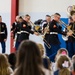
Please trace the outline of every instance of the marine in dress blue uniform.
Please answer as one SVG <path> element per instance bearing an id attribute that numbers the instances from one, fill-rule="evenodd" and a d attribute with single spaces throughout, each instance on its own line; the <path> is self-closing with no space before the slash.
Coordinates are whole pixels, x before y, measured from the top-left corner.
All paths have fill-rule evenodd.
<path id="1" fill-rule="evenodd" d="M 72 57 L 75 53 L 75 15 L 74 13 L 72 16 L 73 20 L 72 18 L 73 21 L 68 25 L 72 27 L 70 29 L 73 31 L 74 35 L 73 34 L 74 37 L 70 36 L 69 36 L 67 41 L 66 42 L 66 47 L 69 53 L 69 56 Z"/>
<path id="2" fill-rule="evenodd" d="M 64 32 L 60 29 L 63 28 L 59 25 L 58 24 L 58 23 L 60 19 L 60 14 L 59 13 L 55 13 L 54 15 L 54 19 L 52 20 L 49 26 L 50 33 L 45 35 L 45 38 L 51 46 L 51 48 L 46 50 L 46 53 L 48 57 L 49 57 L 51 61 L 54 61 L 55 56 L 57 52 L 60 47 L 60 43 L 61 44 L 58 37 L 58 34 L 61 34 L 66 35 L 66 32 Z"/>
<path id="3" fill-rule="evenodd" d="M 29 40 L 29 35 L 32 34 L 38 35 L 38 33 L 31 30 L 31 28 L 28 24 L 30 20 L 30 16 L 28 15 L 29 14 L 25 15 L 24 21 L 20 24 L 20 31 L 21 33 L 19 37 L 19 41 L 20 43 L 24 40 Z"/>
<path id="4" fill-rule="evenodd" d="M 23 20 L 21 16 L 16 16 L 16 20 L 12 25 L 11 31 L 13 31 L 13 36 L 14 34 L 13 39 L 16 39 L 14 40 L 15 42 L 15 47 L 17 51 L 18 49 L 18 47 L 20 43 L 18 39 L 19 39 L 20 31 L 20 25 Z"/>
<path id="5" fill-rule="evenodd" d="M 0 15 L 0 41 L 2 49 L 2 53 L 5 53 L 6 49 L 6 45 L 7 33 L 7 28 L 5 23 L 3 22 L 2 21 L 2 17 Z"/>

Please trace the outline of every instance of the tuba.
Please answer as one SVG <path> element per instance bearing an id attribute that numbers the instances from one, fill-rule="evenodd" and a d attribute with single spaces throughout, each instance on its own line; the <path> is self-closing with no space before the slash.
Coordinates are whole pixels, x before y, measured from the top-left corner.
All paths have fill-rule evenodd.
<path id="1" fill-rule="evenodd" d="M 75 12 L 75 5 L 71 6 L 70 5 L 67 9 L 68 15 L 69 17 L 73 15 Z M 71 26 L 69 26 L 62 21 L 59 22 L 65 26 L 67 28 L 63 30 L 65 31 L 72 31 L 73 33 L 72 37 L 75 38 L 75 36 L 73 35 L 75 35 L 73 31 L 74 30 L 71 30 Z M 66 36 L 62 35 L 63 40 L 67 41 L 68 40 L 68 36 Z"/>
<path id="2" fill-rule="evenodd" d="M 70 6 L 67 8 L 68 16 L 72 16 L 75 12 L 75 5 L 71 6 Z"/>

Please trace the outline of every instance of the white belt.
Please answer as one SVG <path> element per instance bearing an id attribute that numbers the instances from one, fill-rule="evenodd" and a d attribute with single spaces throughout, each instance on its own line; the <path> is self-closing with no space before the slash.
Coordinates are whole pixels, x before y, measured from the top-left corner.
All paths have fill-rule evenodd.
<path id="1" fill-rule="evenodd" d="M 21 32 L 17 32 L 17 34 L 21 34 Z"/>
<path id="2" fill-rule="evenodd" d="M 50 34 L 59 34 L 56 32 L 50 32 Z"/>
<path id="3" fill-rule="evenodd" d="M 5 34 L 5 32 L 0 32 L 0 34 Z"/>
<path id="4" fill-rule="evenodd" d="M 25 31 L 21 31 L 21 33 L 25 33 L 29 34 L 29 32 Z"/>

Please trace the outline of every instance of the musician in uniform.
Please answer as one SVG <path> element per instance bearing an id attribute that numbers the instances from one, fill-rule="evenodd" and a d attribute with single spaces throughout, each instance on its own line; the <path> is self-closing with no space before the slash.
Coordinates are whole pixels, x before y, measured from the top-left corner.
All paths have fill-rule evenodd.
<path id="1" fill-rule="evenodd" d="M 51 22 L 51 16 L 50 15 L 47 15 L 45 16 L 45 20 L 43 20 L 41 24 L 42 24 L 42 32 L 44 36 L 43 38 L 44 38 L 44 40 L 46 40 L 44 41 L 44 45 L 46 50 L 46 54 L 47 54 L 47 56 L 51 55 L 50 48 L 48 45 L 49 44 L 49 35 L 50 35 L 49 33 L 51 32 L 49 31 L 49 26 Z M 47 41 L 45 42 L 45 41 Z M 47 42 L 47 44 L 46 43 Z"/>
<path id="2" fill-rule="evenodd" d="M 69 32 L 67 33 L 62 31 L 62 27 L 59 25 L 58 24 L 58 23 L 60 20 L 61 15 L 59 13 L 55 13 L 54 15 L 54 19 L 52 20 L 49 26 L 50 34 L 48 37 L 48 42 L 51 46 L 50 50 L 47 51 L 47 56 L 51 59 L 49 60 L 54 61 L 55 56 L 57 52 L 60 47 L 60 42 L 58 36 L 58 34 L 61 34 L 67 36 L 65 35 L 69 35 L 69 36 L 73 34 Z M 47 38 L 46 36 L 45 39 Z M 50 54 L 50 55 L 49 56 L 49 54 Z"/>
<path id="3" fill-rule="evenodd" d="M 34 24 L 33 30 L 40 33 L 41 35 L 42 33 L 42 28 L 41 24 L 43 20 L 41 19 L 39 19 L 34 22 L 35 26 Z"/>
<path id="4" fill-rule="evenodd" d="M 13 38 L 15 43 L 14 44 L 17 51 L 19 45 L 20 44 L 18 38 L 19 40 L 20 30 L 20 25 L 23 20 L 24 19 L 20 16 L 16 16 L 16 20 L 12 25 L 11 31 L 13 32 Z"/>
<path id="5" fill-rule="evenodd" d="M 7 28 L 5 23 L 3 22 L 2 21 L 2 17 L 0 15 L 0 41 L 2 49 L 2 53 L 5 53 L 6 49 L 6 45 L 7 35 Z"/>
<path id="6" fill-rule="evenodd" d="M 24 40 L 28 40 L 29 39 L 29 35 L 30 33 L 33 34 L 38 35 L 38 33 L 31 30 L 31 29 L 28 25 L 28 24 L 30 21 L 30 17 L 27 13 L 24 18 L 24 20 L 20 25 L 20 27 L 21 33 L 19 37 L 19 41 L 20 43 Z"/>
<path id="7" fill-rule="evenodd" d="M 44 33 L 47 29 L 46 28 L 48 24 L 48 27 L 51 21 L 51 16 L 50 15 L 46 15 L 46 19 L 42 21 L 41 25 L 42 23 L 42 31 L 43 29 L 42 33 L 44 34 Z"/>
<path id="8" fill-rule="evenodd" d="M 74 33 L 73 36 L 69 36 L 67 41 L 66 41 L 66 47 L 69 53 L 69 56 L 72 57 L 75 54 L 75 13 L 72 15 L 72 21 L 70 22 L 69 26 L 71 26 L 71 28 L 70 28 L 73 32 Z M 74 37 L 73 37 L 74 36 Z"/>
<path id="9" fill-rule="evenodd" d="M 16 27 L 19 22 L 19 16 L 16 16 L 15 22 L 13 24 L 12 22 L 11 29 L 12 34 L 13 33 L 12 37 L 13 37 L 14 40 L 15 38 L 15 31 Z"/>

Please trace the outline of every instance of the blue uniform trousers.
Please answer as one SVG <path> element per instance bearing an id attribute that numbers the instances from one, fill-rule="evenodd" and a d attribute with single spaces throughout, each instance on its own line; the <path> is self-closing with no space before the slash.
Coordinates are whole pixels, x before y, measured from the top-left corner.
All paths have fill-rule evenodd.
<path id="1" fill-rule="evenodd" d="M 51 44 L 50 43 L 51 47 L 50 49 L 45 45 L 46 50 L 46 54 L 50 59 L 50 61 L 54 62 L 55 58 L 56 55 L 58 50 L 60 49 L 60 44 L 55 45 Z"/>
<path id="2" fill-rule="evenodd" d="M 2 53 L 5 53 L 6 46 L 5 42 L 0 42 L 1 44 L 2 49 Z"/>
<path id="3" fill-rule="evenodd" d="M 67 42 L 66 45 L 66 47 L 68 51 L 70 57 L 72 57 L 75 53 L 75 42 Z"/>
<path id="4" fill-rule="evenodd" d="M 20 44 L 20 42 L 16 41 L 15 45 L 16 51 L 17 51 Z"/>

